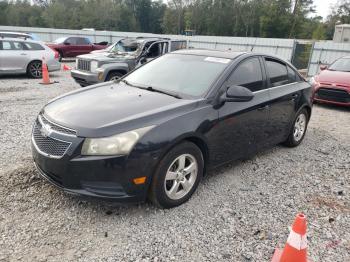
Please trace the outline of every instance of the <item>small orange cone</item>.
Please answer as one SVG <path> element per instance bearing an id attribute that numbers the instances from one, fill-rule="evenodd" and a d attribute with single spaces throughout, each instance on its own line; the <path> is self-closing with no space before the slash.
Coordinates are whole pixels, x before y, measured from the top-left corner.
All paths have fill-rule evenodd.
<path id="1" fill-rule="evenodd" d="M 43 82 L 39 83 L 45 85 L 52 84 L 54 83 L 50 81 L 49 74 L 46 62 L 45 63 L 45 59 L 43 56 L 42 61 L 42 81 Z"/>
<path id="2" fill-rule="evenodd" d="M 307 262 L 307 248 L 306 225 L 306 216 L 303 214 L 298 214 L 295 219 L 294 223 L 293 223 L 291 231 L 284 249 L 282 250 L 276 249 L 271 262 Z"/>
<path id="3" fill-rule="evenodd" d="M 63 66 L 63 70 L 66 71 L 68 71 L 72 69 L 72 68 L 68 66 L 65 64 Z"/>

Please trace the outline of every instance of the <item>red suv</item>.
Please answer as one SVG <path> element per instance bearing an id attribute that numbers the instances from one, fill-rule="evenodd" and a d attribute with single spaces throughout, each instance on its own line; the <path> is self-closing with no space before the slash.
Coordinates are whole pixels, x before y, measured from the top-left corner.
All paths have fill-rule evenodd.
<path id="1" fill-rule="evenodd" d="M 91 51 L 103 49 L 107 47 L 106 43 L 104 42 L 100 44 L 93 44 L 90 40 L 89 38 L 83 37 L 63 37 L 57 39 L 52 43 L 47 44 L 51 49 L 56 50 L 59 54 L 59 60 L 61 61 L 62 58 L 69 57 L 75 57 L 79 55 L 90 53 Z"/>
<path id="2" fill-rule="evenodd" d="M 329 66 L 320 66 L 321 72 L 310 80 L 312 85 L 314 86 L 314 101 L 322 103 L 326 103 L 346 106 L 350 106 L 350 55 L 339 59 L 335 61 Z"/>

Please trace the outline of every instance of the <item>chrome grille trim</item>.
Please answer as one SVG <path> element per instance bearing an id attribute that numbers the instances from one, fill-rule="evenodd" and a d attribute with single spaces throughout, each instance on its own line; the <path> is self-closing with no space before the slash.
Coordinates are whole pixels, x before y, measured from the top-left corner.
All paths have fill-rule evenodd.
<path id="1" fill-rule="evenodd" d="M 81 59 L 78 58 L 77 61 L 77 65 L 76 65 L 78 70 L 86 71 L 90 71 L 91 69 L 91 62 L 87 60 Z"/>
<path id="2" fill-rule="evenodd" d="M 65 141 L 47 136 L 43 136 L 41 133 L 40 129 L 41 127 L 41 123 L 37 120 L 34 124 L 32 134 L 32 143 L 36 150 L 41 154 L 48 157 L 58 159 L 62 158 L 67 152 L 70 147 L 72 143 L 67 141 Z"/>
<path id="3" fill-rule="evenodd" d="M 39 121 L 41 125 L 49 125 L 53 131 L 54 130 L 57 133 L 70 136 L 76 136 L 76 131 L 72 129 L 62 126 L 58 124 L 54 123 L 46 118 L 42 115 L 39 115 L 38 117 L 38 121 Z"/>

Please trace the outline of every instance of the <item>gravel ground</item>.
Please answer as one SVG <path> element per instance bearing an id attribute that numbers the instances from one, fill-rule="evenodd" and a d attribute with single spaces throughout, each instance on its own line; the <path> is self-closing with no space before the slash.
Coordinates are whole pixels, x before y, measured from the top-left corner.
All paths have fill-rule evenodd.
<path id="1" fill-rule="evenodd" d="M 39 81 L 20 77 L 0 78 L 0 236 L 0 261 L 270 261 L 275 247 L 284 245 L 289 233 L 289 228 L 297 212 L 304 212 L 308 218 L 309 257 L 314 261 L 350 261 L 350 110 L 334 107 L 315 105 L 308 132 L 303 143 L 298 148 L 292 149 L 279 146 L 259 154 L 248 160 L 235 162 L 213 171 L 205 178 L 190 201 L 180 207 L 169 210 L 160 210 L 147 203 L 138 205 L 124 206 L 66 195 L 37 176 L 31 160 L 30 147 L 31 126 L 41 107 L 53 97 L 78 87 L 70 77 L 68 72 L 59 72 L 52 75 L 52 80 L 60 82 L 49 86 L 38 85 Z"/>

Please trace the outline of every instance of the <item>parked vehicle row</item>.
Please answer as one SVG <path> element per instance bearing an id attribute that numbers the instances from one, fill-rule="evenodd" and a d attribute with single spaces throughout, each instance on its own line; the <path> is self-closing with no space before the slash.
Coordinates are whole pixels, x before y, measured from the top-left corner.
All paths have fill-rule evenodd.
<path id="1" fill-rule="evenodd" d="M 187 41 L 173 40 L 162 38 L 146 38 L 140 37 L 138 38 L 131 38 L 121 39 L 108 49 L 85 55 L 78 56 L 76 60 L 76 69 L 71 71 L 72 76 L 81 86 L 85 86 L 102 82 L 118 79 L 135 68 L 156 58 L 166 53 L 185 48 L 187 47 Z"/>
<path id="2" fill-rule="evenodd" d="M 303 140 L 311 114 L 312 102 L 312 86 L 302 78 L 292 65 L 276 57 L 263 54 L 186 49 L 166 54 L 143 65 L 117 81 L 98 84 L 66 94 L 53 100 L 42 109 L 34 125 L 32 137 L 32 149 L 34 161 L 42 176 L 58 187 L 70 193 L 111 199 L 122 202 L 137 202 L 149 199 L 156 205 L 163 208 L 175 207 L 187 201 L 195 191 L 207 170 L 233 160 L 243 158 L 280 143 L 293 147 L 299 145 Z"/>

